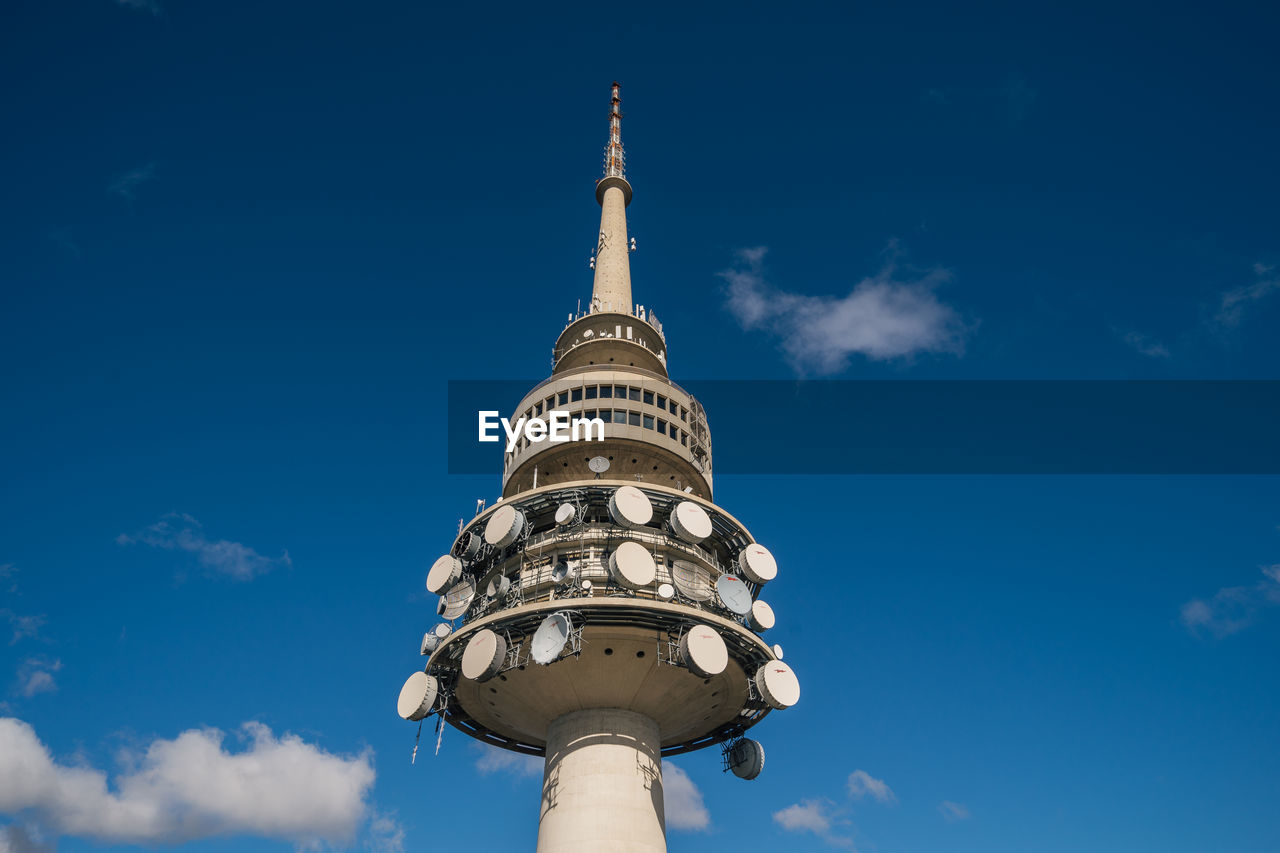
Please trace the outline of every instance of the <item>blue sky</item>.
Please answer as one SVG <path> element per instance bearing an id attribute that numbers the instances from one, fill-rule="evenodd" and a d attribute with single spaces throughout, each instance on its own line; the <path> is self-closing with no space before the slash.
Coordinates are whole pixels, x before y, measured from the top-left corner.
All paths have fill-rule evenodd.
<path id="1" fill-rule="evenodd" d="M 1276 378 L 1280 320 L 1275 13 L 1259 4 L 1108 6 L 978 5 L 406 8 L 403 4 L 86 2 L 10 4 L 0 36 L 5 86 L 0 227 L 0 629 L 1 851 L 88 850 L 119 842 L 209 850 L 283 850 L 315 839 L 363 850 L 421 849 L 473 832 L 474 850 L 528 848 L 536 830 L 538 779 L 448 731 L 439 754 L 407 763 L 414 736 L 391 705 L 433 614 L 422 578 L 478 497 L 494 498 L 499 476 L 446 475 L 443 406 L 447 379 L 539 376 L 566 314 L 587 297 L 609 81 L 622 81 L 636 300 L 658 310 L 670 341 L 673 378 Z M 677 758 L 667 786 L 686 793 L 672 851 L 768 843 L 797 851 L 1277 850 L 1280 731 L 1280 495 L 1269 477 L 718 477 L 715 496 L 779 556 L 773 632 L 804 683 L 802 703 L 759 727 L 769 766 L 753 784 L 722 775 L 715 751 Z M 253 795 L 253 784 L 296 792 L 298 803 Z M 716 436 L 751 428 L 710 414 Z"/>

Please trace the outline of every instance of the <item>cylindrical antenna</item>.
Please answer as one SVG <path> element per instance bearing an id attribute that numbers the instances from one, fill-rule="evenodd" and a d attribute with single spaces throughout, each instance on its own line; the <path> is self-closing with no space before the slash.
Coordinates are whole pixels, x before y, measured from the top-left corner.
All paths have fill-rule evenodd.
<path id="1" fill-rule="evenodd" d="M 620 107 L 619 83 L 615 80 L 612 84 L 612 92 L 610 114 L 610 137 L 605 153 L 605 162 L 604 177 L 614 177 L 625 178 L 625 159 L 621 137 L 620 125 L 622 114 Z"/>

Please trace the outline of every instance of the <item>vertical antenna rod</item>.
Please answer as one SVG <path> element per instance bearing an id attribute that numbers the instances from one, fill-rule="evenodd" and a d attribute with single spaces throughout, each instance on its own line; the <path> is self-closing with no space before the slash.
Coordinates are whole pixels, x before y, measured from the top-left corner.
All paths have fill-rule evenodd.
<path id="1" fill-rule="evenodd" d="M 605 152 L 605 161 L 604 178 L 612 177 L 625 178 L 625 157 L 622 143 L 620 126 L 622 115 L 620 108 L 620 84 L 615 80 L 612 84 L 612 92 L 610 114 L 610 137 Z"/>
<path id="2" fill-rule="evenodd" d="M 633 313 L 629 264 L 629 245 L 626 226 L 625 209 L 632 197 L 632 189 L 625 176 L 625 161 L 620 128 L 622 114 L 620 107 L 619 83 L 615 81 L 612 85 L 611 105 L 609 115 L 610 133 L 604 161 L 604 176 L 596 182 L 596 198 L 602 209 L 600 227 L 594 261 L 594 280 L 590 312 Z"/>

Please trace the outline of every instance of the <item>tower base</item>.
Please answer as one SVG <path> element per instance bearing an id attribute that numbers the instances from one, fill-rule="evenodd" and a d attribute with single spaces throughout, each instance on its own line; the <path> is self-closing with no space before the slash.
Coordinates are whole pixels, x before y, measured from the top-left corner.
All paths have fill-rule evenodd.
<path id="1" fill-rule="evenodd" d="M 635 712 L 617 709 L 591 709 L 568 713 L 552 721 L 548 730 L 537 853 L 666 853 L 659 726 L 651 719 Z"/>

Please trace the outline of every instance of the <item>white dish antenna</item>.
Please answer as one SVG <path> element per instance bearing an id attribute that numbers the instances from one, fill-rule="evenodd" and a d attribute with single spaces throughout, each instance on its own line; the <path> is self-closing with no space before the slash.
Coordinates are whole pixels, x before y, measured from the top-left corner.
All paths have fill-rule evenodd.
<path id="1" fill-rule="evenodd" d="M 784 656 L 783 653 L 783 648 L 780 644 L 776 644 L 772 646 L 773 653 L 776 659 L 782 660 Z"/>
<path id="2" fill-rule="evenodd" d="M 469 640 L 463 654 L 461 665 L 461 670 L 464 677 L 480 682 L 487 681 L 497 674 L 506 658 L 507 646 L 506 639 L 488 628 L 479 631 Z"/>
<path id="3" fill-rule="evenodd" d="M 790 666 L 780 661 L 769 661 L 760 667 L 754 677 L 754 682 L 760 694 L 769 705 L 776 709 L 786 709 L 796 704 L 800 696 L 800 684 Z"/>
<path id="4" fill-rule="evenodd" d="M 573 626 L 567 615 L 558 612 L 550 615 L 543 620 L 531 639 L 530 654 L 535 663 L 542 665 L 548 665 L 558 659 L 568 641 Z"/>
<path id="5" fill-rule="evenodd" d="M 673 532 L 681 539 L 691 544 L 697 544 L 712 534 L 712 523 L 710 517 L 702 507 L 691 501 L 681 501 L 670 514 L 670 524 Z"/>
<path id="6" fill-rule="evenodd" d="M 511 587 L 511 578 L 505 575 L 499 575 L 488 582 L 486 589 L 486 595 L 490 598 L 495 598 L 506 595 L 509 591 Z"/>
<path id="7" fill-rule="evenodd" d="M 466 535 L 460 550 L 460 556 L 467 560 L 472 560 L 478 555 L 484 543 L 482 536 L 474 531 L 469 531 Z"/>
<path id="8" fill-rule="evenodd" d="M 460 578 L 463 570 L 463 564 L 459 559 L 451 555 L 445 555 L 437 559 L 428 572 L 426 583 L 426 588 L 429 593 L 437 595 Z"/>
<path id="9" fill-rule="evenodd" d="M 484 534 L 484 539 L 488 544 L 497 548 L 504 548 L 513 543 L 518 539 L 525 526 L 525 518 L 522 511 L 509 504 L 498 508 L 487 522 Z"/>
<path id="10" fill-rule="evenodd" d="M 444 592 L 440 600 L 438 612 L 443 618 L 452 620 L 461 616 L 466 612 L 475 596 L 475 582 L 469 578 L 463 578 Z"/>
<path id="11" fill-rule="evenodd" d="M 677 560 L 672 564 L 672 576 L 674 584 L 681 594 L 692 601 L 699 602 L 710 600 L 715 590 L 710 579 L 710 572 L 705 568 L 687 561 Z"/>
<path id="12" fill-rule="evenodd" d="M 709 678 L 720 674 L 726 669 L 728 661 L 728 650 L 723 638 L 716 630 L 706 625 L 696 625 L 684 633 L 679 646 L 681 659 L 690 670 L 700 677 Z"/>
<path id="13" fill-rule="evenodd" d="M 777 574 L 777 564 L 771 552 L 764 546 L 754 543 L 745 548 L 739 555 L 737 562 L 740 571 L 749 580 L 758 584 L 763 584 L 775 578 Z"/>
<path id="14" fill-rule="evenodd" d="M 763 747 L 758 741 L 744 738 L 736 742 L 730 750 L 728 755 L 729 765 L 735 775 L 746 780 L 752 780 L 758 777 L 763 769 L 765 760 L 765 755 Z"/>
<path id="15" fill-rule="evenodd" d="M 431 630 L 424 634 L 421 645 L 420 654 L 425 656 L 430 654 L 439 646 L 440 640 Z"/>
<path id="16" fill-rule="evenodd" d="M 584 593 L 591 593 L 594 587 L 592 581 L 585 579 L 581 583 L 581 588 Z"/>
<path id="17" fill-rule="evenodd" d="M 555 522 L 557 526 L 567 526 L 575 521 L 577 514 L 577 509 L 572 503 L 563 503 L 558 508 L 555 514 Z"/>
<path id="18" fill-rule="evenodd" d="M 642 545 L 636 542 L 624 542 L 610 555 L 609 562 L 610 576 L 620 585 L 635 590 L 643 588 L 653 583 L 656 577 L 656 565 L 652 554 Z"/>
<path id="19" fill-rule="evenodd" d="M 758 632 L 763 632 L 773 627 L 775 623 L 775 615 L 770 605 L 762 600 L 757 600 L 752 603 L 750 612 L 747 617 L 747 623 L 749 627 Z"/>
<path id="20" fill-rule="evenodd" d="M 652 504 L 647 496 L 637 488 L 632 486 L 623 486 L 616 490 L 609 502 L 610 515 L 617 524 L 629 528 L 636 528 L 641 527 L 649 523 L 653 516 L 653 509 Z"/>
<path id="21" fill-rule="evenodd" d="M 675 596 L 675 589 L 672 584 L 664 582 L 658 585 L 657 592 L 658 598 L 663 601 L 669 601 Z"/>
<path id="22" fill-rule="evenodd" d="M 556 583 L 562 583 L 576 574 L 567 561 L 559 559 L 551 569 L 551 578 Z"/>
<path id="23" fill-rule="evenodd" d="M 399 694 L 397 705 L 398 714 L 405 720 L 418 721 L 424 719 L 432 710 L 439 694 L 439 684 L 436 678 L 423 672 L 415 672 L 405 682 Z"/>
<path id="24" fill-rule="evenodd" d="M 590 459 L 588 463 L 589 470 L 598 475 L 602 474 L 608 471 L 610 467 L 610 463 L 609 459 L 603 456 L 597 456 Z"/>
<path id="25" fill-rule="evenodd" d="M 729 574 L 725 574 L 718 579 L 715 586 L 718 595 L 723 605 L 732 612 L 740 616 L 745 616 L 751 612 L 753 602 L 750 590 L 739 577 Z"/>

